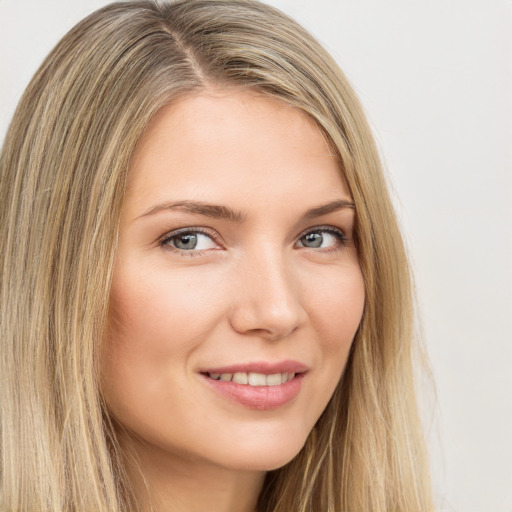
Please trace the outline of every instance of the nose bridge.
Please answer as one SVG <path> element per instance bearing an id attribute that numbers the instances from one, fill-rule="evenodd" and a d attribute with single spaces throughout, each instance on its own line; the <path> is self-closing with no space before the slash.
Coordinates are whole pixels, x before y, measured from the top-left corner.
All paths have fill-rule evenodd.
<path id="1" fill-rule="evenodd" d="M 286 256 L 286 250 L 277 244 L 267 243 L 249 251 L 240 263 L 240 272 L 239 291 L 232 315 L 232 324 L 236 331 L 257 333 L 268 338 L 279 338 L 287 336 L 303 323 L 306 317 L 301 298 L 300 286 L 291 261 Z"/>

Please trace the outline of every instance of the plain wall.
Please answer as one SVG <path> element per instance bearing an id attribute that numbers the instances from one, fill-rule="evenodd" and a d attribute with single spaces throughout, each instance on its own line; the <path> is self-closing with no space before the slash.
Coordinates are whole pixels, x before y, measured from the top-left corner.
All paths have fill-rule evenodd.
<path id="1" fill-rule="evenodd" d="M 270 2 L 305 24 L 334 55 L 355 87 L 368 113 L 384 157 L 415 270 L 425 342 L 431 358 L 437 390 L 437 405 L 433 422 L 426 413 L 430 433 L 433 474 L 439 511 L 467 512 L 512 512 L 512 59 L 512 0 L 286 0 Z M 50 49 L 71 26 L 88 13 L 108 2 L 97 0 L 0 0 L 0 137 L 1 141 L 23 88 Z"/>

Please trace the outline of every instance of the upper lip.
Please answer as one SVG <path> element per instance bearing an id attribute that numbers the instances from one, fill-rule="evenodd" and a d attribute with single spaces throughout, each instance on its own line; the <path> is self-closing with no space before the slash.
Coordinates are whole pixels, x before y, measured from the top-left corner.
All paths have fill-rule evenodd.
<path id="1" fill-rule="evenodd" d="M 285 360 L 276 362 L 260 361 L 232 364 L 224 366 L 218 366 L 206 368 L 200 371 L 200 373 L 209 373 L 232 374 L 241 372 L 250 373 L 260 373 L 270 375 L 281 373 L 303 373 L 310 369 L 307 365 L 293 360 Z"/>

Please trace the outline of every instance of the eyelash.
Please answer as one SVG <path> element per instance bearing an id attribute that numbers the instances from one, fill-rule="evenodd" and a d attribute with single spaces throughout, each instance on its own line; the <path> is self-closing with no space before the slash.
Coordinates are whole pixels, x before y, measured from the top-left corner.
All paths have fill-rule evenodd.
<path id="1" fill-rule="evenodd" d="M 190 257 L 199 256 L 212 249 L 202 250 L 185 250 L 174 247 L 169 243 L 173 238 L 177 238 L 181 235 L 192 234 L 202 234 L 208 237 L 218 245 L 222 245 L 214 232 L 198 227 L 188 227 L 173 231 L 165 235 L 159 242 L 159 246 L 166 250 L 173 252 L 185 257 Z"/>
<path id="2" fill-rule="evenodd" d="M 347 247 L 349 243 L 349 239 L 344 232 L 340 229 L 333 226 L 326 225 L 328 226 L 318 226 L 309 229 L 299 235 L 298 240 L 302 238 L 311 233 L 320 232 L 326 232 L 332 235 L 336 238 L 339 245 L 337 244 L 333 247 L 326 248 L 320 249 L 324 252 L 330 253 L 335 251 L 341 247 Z"/>
<path id="3" fill-rule="evenodd" d="M 165 235 L 157 244 L 164 249 L 178 254 L 185 257 L 190 257 L 199 256 L 213 249 L 195 250 L 186 250 L 173 247 L 169 242 L 180 235 L 191 234 L 202 234 L 208 237 L 218 245 L 222 245 L 214 232 L 198 227 L 187 227 L 172 232 Z M 309 248 L 327 253 L 333 252 L 342 247 L 348 246 L 349 239 L 342 230 L 333 226 L 316 226 L 303 232 L 297 237 L 297 241 L 312 233 L 326 232 L 332 235 L 336 238 L 338 243 L 332 247 L 324 248 Z M 305 245 L 301 247 L 308 249 Z"/>

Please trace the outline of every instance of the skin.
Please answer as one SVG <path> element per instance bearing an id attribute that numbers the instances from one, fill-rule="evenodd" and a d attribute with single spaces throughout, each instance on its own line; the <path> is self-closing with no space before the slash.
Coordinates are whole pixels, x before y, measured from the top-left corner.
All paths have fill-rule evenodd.
<path id="1" fill-rule="evenodd" d="M 102 387 L 110 412 L 120 426 L 119 434 L 136 495 L 149 508 L 149 499 L 155 510 L 192 511 L 254 511 L 265 473 L 286 464 L 298 453 L 340 380 L 364 307 L 364 285 L 352 236 L 355 210 L 345 205 L 352 201 L 340 174 L 338 163 L 315 124 L 303 112 L 278 100 L 235 90 L 209 90 L 179 99 L 159 112 L 137 145 L 131 164 L 120 226 L 119 245 L 112 283 L 110 325 L 102 360 Z M 260 411 L 217 393 L 201 370 L 235 364 L 295 360 L 308 367 L 297 395 L 283 406 Z M 169 204 L 186 200 L 228 207 L 233 214 L 227 219 L 197 208 L 168 208 Z M 175 231 L 185 228 L 189 234 L 200 228 L 196 249 L 184 249 Z M 327 211 L 306 212 L 337 201 L 346 201 Z M 320 247 L 311 247 L 311 240 L 320 238 Z"/>

